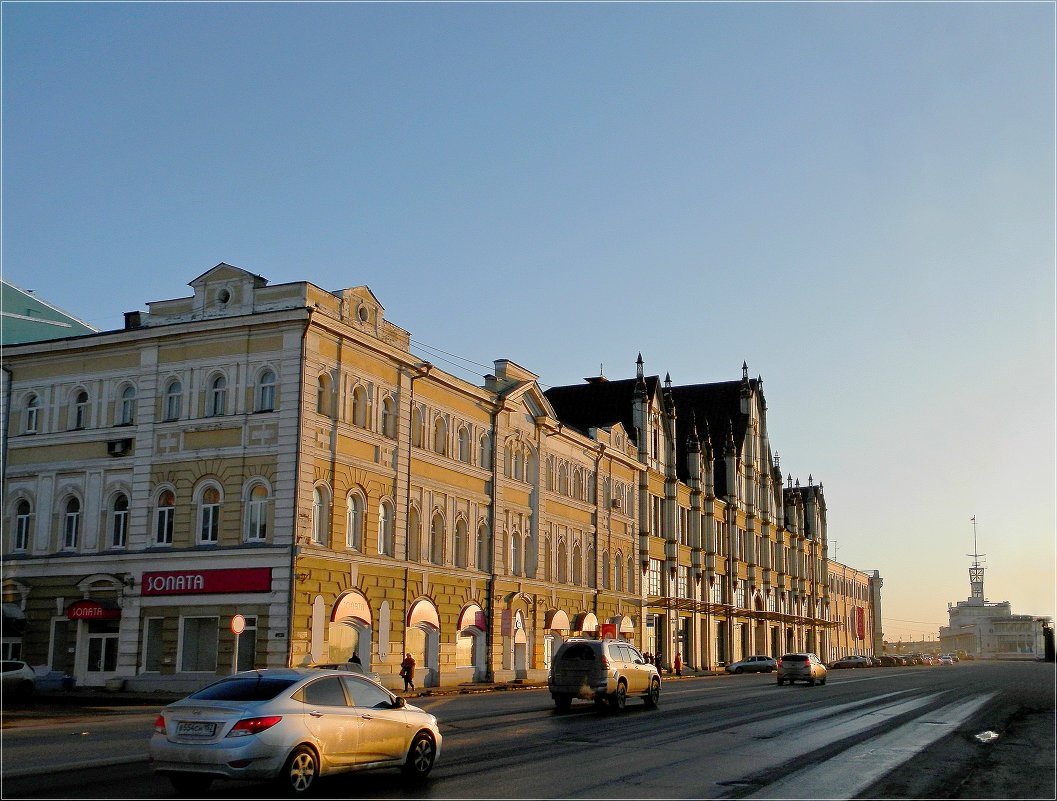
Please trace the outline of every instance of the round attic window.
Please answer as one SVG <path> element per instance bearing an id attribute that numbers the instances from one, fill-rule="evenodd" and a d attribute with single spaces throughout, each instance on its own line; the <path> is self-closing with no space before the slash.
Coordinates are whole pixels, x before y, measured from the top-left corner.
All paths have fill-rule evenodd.
<path id="1" fill-rule="evenodd" d="M 358 317 L 361 322 L 366 323 L 369 321 L 369 309 L 365 306 L 361 305 L 358 309 L 357 313 Z"/>
<path id="2" fill-rule="evenodd" d="M 218 293 L 217 298 L 220 304 L 226 304 L 230 301 L 231 297 L 230 291 L 227 289 L 221 289 Z"/>

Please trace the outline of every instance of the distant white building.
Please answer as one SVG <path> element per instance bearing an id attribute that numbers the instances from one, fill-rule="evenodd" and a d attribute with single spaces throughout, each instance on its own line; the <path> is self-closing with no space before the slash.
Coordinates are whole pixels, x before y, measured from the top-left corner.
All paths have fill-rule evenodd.
<path id="1" fill-rule="evenodd" d="M 974 561 L 969 570 L 971 594 L 967 600 L 948 605 L 949 625 L 940 628 L 940 648 L 945 654 L 960 651 L 979 659 L 1030 659 L 1043 658 L 1045 654 L 1044 625 L 1051 620 L 1046 617 L 1027 615 L 1013 615 L 1009 601 L 988 602 L 984 596 L 983 581 L 984 568 L 979 561 L 981 554 L 973 553 Z"/>

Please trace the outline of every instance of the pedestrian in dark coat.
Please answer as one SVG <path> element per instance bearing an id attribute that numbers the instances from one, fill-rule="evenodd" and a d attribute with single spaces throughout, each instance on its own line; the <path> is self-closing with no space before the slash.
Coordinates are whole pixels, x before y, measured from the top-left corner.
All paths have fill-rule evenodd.
<path id="1" fill-rule="evenodd" d="M 416 662 L 411 653 L 407 653 L 401 664 L 400 676 L 404 679 L 404 691 L 415 690 L 414 679 L 414 674 Z"/>
<path id="2" fill-rule="evenodd" d="M 682 661 L 681 654 L 677 651 L 674 658 L 674 668 L 676 675 L 681 676 Z"/>

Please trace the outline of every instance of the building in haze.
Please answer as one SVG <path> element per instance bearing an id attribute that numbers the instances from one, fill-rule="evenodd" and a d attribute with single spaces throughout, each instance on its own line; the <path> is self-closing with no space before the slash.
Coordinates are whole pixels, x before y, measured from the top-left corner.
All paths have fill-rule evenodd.
<path id="1" fill-rule="evenodd" d="M 148 313 L 129 312 L 123 329 L 4 347 L 10 386 L 4 487 L 3 596 L 5 613 L 22 624 L 4 631 L 4 654 L 74 676 L 81 685 L 123 684 L 132 689 L 190 690 L 234 669 L 343 662 L 353 654 L 394 689 L 403 653 L 415 654 L 422 686 L 545 678 L 554 650 L 570 636 L 624 637 L 669 665 L 678 647 L 688 668 L 713 668 L 750 653 L 814 650 L 829 659 L 837 637 L 826 543 L 825 501 L 821 484 L 784 481 L 768 435 L 761 379 L 739 380 L 679 387 L 645 374 L 640 356 L 636 378 L 541 390 L 535 373 L 502 358 L 479 386 L 458 378 L 411 354 L 409 332 L 387 321 L 382 305 L 366 285 L 329 293 L 305 281 L 271 285 L 261 277 L 222 263 L 191 281 L 192 296 L 148 303 Z M 236 647 L 229 623 L 237 613 L 248 621 Z"/>

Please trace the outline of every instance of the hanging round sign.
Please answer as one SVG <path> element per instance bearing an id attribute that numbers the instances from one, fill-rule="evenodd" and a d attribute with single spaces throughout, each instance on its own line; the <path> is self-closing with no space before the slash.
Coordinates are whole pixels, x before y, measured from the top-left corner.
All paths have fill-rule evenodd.
<path id="1" fill-rule="evenodd" d="M 240 614 L 237 614 L 232 617 L 231 624 L 231 631 L 235 634 L 241 634 L 245 629 L 246 625 L 246 621 L 244 616 Z"/>

